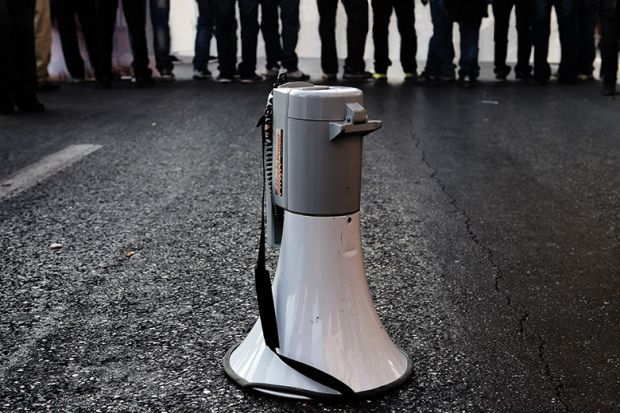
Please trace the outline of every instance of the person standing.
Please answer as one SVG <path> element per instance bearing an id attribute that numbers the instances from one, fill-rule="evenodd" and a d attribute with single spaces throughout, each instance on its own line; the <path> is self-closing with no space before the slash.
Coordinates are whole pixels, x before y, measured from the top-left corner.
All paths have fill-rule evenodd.
<path id="1" fill-rule="evenodd" d="M 460 52 L 458 85 L 468 87 L 474 84 L 479 76 L 480 68 L 478 64 L 479 40 L 479 32 L 482 19 L 486 14 L 487 4 L 486 0 L 472 0 L 465 2 L 458 0 L 430 0 L 431 15 L 433 23 L 433 34 L 430 40 L 426 67 L 423 75 L 428 80 L 435 83 L 454 80 L 454 72 L 455 66 L 453 62 L 455 55 L 452 37 L 453 24 L 458 22 L 460 33 Z"/>
<path id="2" fill-rule="evenodd" d="M 216 36 L 218 53 L 219 69 L 220 73 L 217 80 L 222 83 L 234 82 L 237 72 L 242 83 L 251 83 L 263 81 L 262 77 L 256 74 L 256 58 L 259 26 L 258 19 L 258 0 L 217 0 L 213 2 L 216 10 Z M 237 57 L 237 21 L 235 15 L 235 7 L 238 1 L 241 27 L 242 59 L 238 67 L 236 67 Z"/>
<path id="3" fill-rule="evenodd" d="M 84 81 L 86 77 L 85 64 L 80 51 L 77 33 L 76 16 L 78 18 L 84 37 L 92 68 L 96 67 L 97 51 L 97 35 L 95 27 L 96 20 L 95 9 L 95 4 L 91 1 L 75 0 L 55 0 L 54 4 L 54 13 L 56 20 L 65 62 L 69 73 L 73 81 L 78 82 Z"/>
<path id="4" fill-rule="evenodd" d="M 146 35 L 146 0 L 122 0 L 122 5 L 129 32 L 129 37 L 133 54 L 133 68 L 136 86 L 140 88 L 153 85 L 152 73 L 149 67 L 148 49 Z M 97 60 L 96 75 L 98 87 L 106 89 L 111 87 L 112 73 L 112 63 L 113 41 L 119 0 L 95 0 L 97 19 L 98 44 L 101 51 Z"/>
<path id="5" fill-rule="evenodd" d="M 618 46 L 620 39 L 620 6 L 617 0 L 600 0 L 600 10 L 601 36 L 600 41 L 601 63 L 600 75 L 602 80 L 602 94 L 606 96 L 611 96 L 616 94 L 616 89 L 618 65 Z"/>
<path id="6" fill-rule="evenodd" d="M 596 55 L 595 36 L 595 29 L 597 21 L 597 16 L 596 7 L 591 0 L 576 0 L 578 27 L 578 76 L 579 80 L 592 80 L 594 68 L 593 65 Z"/>
<path id="7" fill-rule="evenodd" d="M 576 82 L 578 73 L 578 22 L 575 4 L 575 0 L 538 0 L 534 1 L 533 22 L 534 50 L 534 73 L 533 80 L 539 84 L 546 84 L 551 76 L 551 69 L 547 60 L 548 56 L 550 29 L 551 8 L 555 7 L 559 28 L 561 51 L 561 60 L 558 72 L 558 79 L 561 83 L 572 84 Z"/>
<path id="8" fill-rule="evenodd" d="M 0 114 L 7 115 L 14 113 L 15 105 L 21 112 L 34 113 L 44 111 L 45 107 L 39 102 L 36 96 L 37 79 L 36 66 L 34 30 L 35 0 L 0 0 L 0 56 L 3 56 L 0 60 Z"/>
<path id="9" fill-rule="evenodd" d="M 298 69 L 298 57 L 295 50 L 298 42 L 298 35 L 300 26 L 299 21 L 299 0 L 261 0 L 261 28 L 265 44 L 265 48 L 267 61 L 265 75 L 272 78 L 277 78 L 282 65 L 285 70 L 288 79 L 292 81 L 305 81 L 310 77 Z M 279 32 L 279 15 L 282 22 L 282 33 Z"/>
<path id="10" fill-rule="evenodd" d="M 342 0 L 347 17 L 347 56 L 345 60 L 343 80 L 364 80 L 373 77 L 370 72 L 365 71 L 364 53 L 366 37 L 368 30 L 368 5 L 367 0 Z M 337 79 L 338 67 L 338 61 L 335 35 L 336 17 L 338 0 L 317 0 L 318 10 L 320 19 L 319 26 L 319 32 L 321 40 L 321 63 L 324 79 L 330 81 Z"/>
<path id="11" fill-rule="evenodd" d="M 193 79 L 197 80 L 210 79 L 212 75 L 208 68 L 208 63 L 210 56 L 210 51 L 211 39 L 213 34 L 214 24 L 214 9 L 213 0 L 197 0 L 198 10 L 199 13 L 197 21 L 195 44 L 195 52 L 193 60 Z"/>
<path id="12" fill-rule="evenodd" d="M 515 67 L 515 78 L 523 80 L 530 79 L 532 67 L 529 63 L 532 46 L 532 0 L 493 0 L 492 7 L 495 20 L 494 33 L 494 41 L 495 45 L 494 54 L 494 71 L 497 80 L 505 80 L 510 72 L 512 68 L 506 64 L 509 25 L 511 13 L 514 6 L 516 17 L 516 25 L 518 37 L 517 63 Z"/>
<path id="13" fill-rule="evenodd" d="M 48 67 L 51 60 L 51 48 L 52 42 L 51 29 L 52 29 L 50 0 L 36 0 L 34 21 L 35 43 L 36 68 L 37 72 L 37 87 L 40 92 L 44 92 L 57 90 L 59 86 L 49 82 L 49 78 Z"/>
<path id="14" fill-rule="evenodd" d="M 175 77 L 173 71 L 173 65 L 170 54 L 170 48 L 171 40 L 169 24 L 170 6 L 170 0 L 149 0 L 150 15 L 153 32 L 153 38 L 155 55 L 156 67 L 160 75 L 160 80 L 170 82 L 174 81 Z"/>
<path id="15" fill-rule="evenodd" d="M 387 70 L 391 63 L 389 56 L 388 27 L 393 9 L 397 19 L 397 24 L 401 39 L 400 58 L 403 69 L 405 73 L 405 81 L 417 81 L 417 65 L 416 61 L 417 43 L 415 25 L 414 0 L 372 0 L 373 18 L 373 34 L 375 62 L 375 72 L 372 77 L 378 81 L 383 81 L 387 80 Z"/>

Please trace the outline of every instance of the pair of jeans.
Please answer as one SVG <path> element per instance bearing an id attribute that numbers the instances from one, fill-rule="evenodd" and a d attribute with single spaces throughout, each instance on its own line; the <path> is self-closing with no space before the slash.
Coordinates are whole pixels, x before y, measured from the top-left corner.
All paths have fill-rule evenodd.
<path id="1" fill-rule="evenodd" d="M 403 69 L 405 73 L 415 73 L 417 69 L 416 59 L 417 41 L 415 27 L 414 0 L 372 0 L 373 16 L 373 39 L 375 47 L 375 72 L 380 73 L 386 73 L 388 67 L 392 63 L 389 58 L 388 33 L 388 27 L 393 9 L 397 19 L 397 25 L 401 38 L 400 58 Z"/>
<path id="2" fill-rule="evenodd" d="M 0 0 L 0 57 L 0 99 L 4 100 L 15 99 L 16 103 L 30 101 L 35 98 L 37 84 L 35 50 L 34 28 L 35 0 Z"/>
<path id="3" fill-rule="evenodd" d="M 515 68 L 515 72 L 529 75 L 531 71 L 531 67 L 529 63 L 532 46 L 532 0 L 493 0 L 492 7 L 495 20 L 494 35 L 494 64 L 496 73 L 505 70 L 507 67 L 506 63 L 508 40 L 508 35 L 511 12 L 514 6 L 516 17 L 516 25 L 518 36 L 517 64 Z"/>
<path id="4" fill-rule="evenodd" d="M 614 15 L 601 14 L 600 18 L 601 28 L 600 48 L 601 54 L 601 64 L 600 75 L 605 84 L 615 84 L 617 79 L 618 63 L 618 46 L 620 39 L 620 7 L 617 6 Z"/>
<path id="5" fill-rule="evenodd" d="M 214 11 L 213 0 L 197 0 L 198 9 L 199 13 L 197 21 L 195 44 L 195 54 L 193 60 L 193 66 L 195 70 L 202 71 L 206 71 L 210 55 L 210 47 L 214 26 Z"/>
<path id="6" fill-rule="evenodd" d="M 347 17 L 347 55 L 344 70 L 348 73 L 361 72 L 365 71 L 364 53 L 366 38 L 368 30 L 368 5 L 367 0 L 341 0 L 344 6 Z M 321 64 L 323 72 L 327 74 L 334 74 L 338 73 L 338 61 L 335 36 L 336 16 L 337 8 L 339 0 L 317 0 L 318 10 L 320 18 L 319 25 L 319 33 L 321 41 Z"/>
<path id="7" fill-rule="evenodd" d="M 238 71 L 241 77 L 251 77 L 255 75 L 256 65 L 256 54 L 259 28 L 258 17 L 258 0 L 217 0 L 213 3 L 215 7 L 215 24 L 220 76 L 231 77 L 236 73 L 237 49 L 237 21 L 235 15 L 235 6 L 238 1 L 241 27 L 242 60 L 238 67 Z"/>
<path id="8" fill-rule="evenodd" d="M 90 1 L 78 0 L 56 0 L 53 4 L 53 10 L 56 20 L 65 62 L 70 75 L 75 79 L 81 79 L 85 78 L 85 64 L 81 54 L 77 34 L 76 15 L 79 21 L 85 41 L 92 68 L 96 66 L 97 52 L 97 35 L 95 27 L 96 16 L 94 3 Z"/>
<path id="9" fill-rule="evenodd" d="M 173 70 L 173 64 L 170 55 L 170 45 L 171 41 L 169 24 L 170 4 L 170 0 L 149 0 L 150 15 L 153 32 L 154 49 L 155 55 L 156 67 L 159 72 Z"/>
<path id="10" fill-rule="evenodd" d="M 594 70 L 593 63 L 596 57 L 595 34 L 595 28 L 597 21 L 597 17 L 596 8 L 590 5 L 588 0 L 577 0 L 578 32 L 578 50 L 579 60 L 578 64 L 579 74 L 591 76 Z"/>
<path id="11" fill-rule="evenodd" d="M 123 11 L 126 19 L 129 32 L 129 37 L 133 55 L 133 60 L 132 64 L 135 76 L 142 76 L 150 74 L 146 30 L 146 0 L 122 0 Z M 96 75 L 97 78 L 112 76 L 112 63 L 113 39 L 116 22 L 116 17 L 118 6 L 118 0 L 95 0 L 97 19 L 97 24 L 98 44 L 100 52 L 97 60 Z"/>
<path id="12" fill-rule="evenodd" d="M 575 0 L 536 0 L 534 3 L 534 20 L 533 24 L 534 34 L 534 77 L 540 81 L 546 81 L 550 78 L 551 70 L 547 60 L 548 56 L 550 28 L 550 19 L 552 6 L 555 8 L 558 21 L 561 47 L 561 60 L 558 72 L 561 79 L 572 81 L 576 79 L 578 72 L 578 19 L 575 4 Z"/>
<path id="13" fill-rule="evenodd" d="M 448 13 L 443 0 L 431 0 L 430 3 L 433 26 L 433 34 L 430 40 L 427 62 L 425 72 L 426 76 L 439 76 L 453 78 L 455 66 L 453 62 L 455 54 L 452 38 L 453 22 Z M 470 76 L 476 79 L 479 75 L 478 52 L 479 33 L 482 17 L 476 15 L 458 20 L 460 35 L 460 45 L 459 76 Z"/>
<path id="14" fill-rule="evenodd" d="M 299 8 L 300 0 L 260 0 L 262 20 L 261 21 L 261 29 L 265 43 L 265 48 L 267 61 L 266 68 L 280 67 L 280 64 L 289 71 L 294 71 L 298 70 L 298 57 L 295 50 L 297 45 L 300 25 L 299 20 Z M 278 8 L 282 25 L 282 30 L 280 35 L 279 29 Z"/>

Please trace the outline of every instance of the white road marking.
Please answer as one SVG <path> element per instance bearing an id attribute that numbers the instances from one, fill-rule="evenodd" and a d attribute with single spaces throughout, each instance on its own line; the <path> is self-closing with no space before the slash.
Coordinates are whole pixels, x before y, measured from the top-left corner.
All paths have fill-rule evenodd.
<path id="1" fill-rule="evenodd" d="M 0 200 L 6 199 L 32 187 L 74 163 L 94 152 L 102 147 L 101 145 L 91 144 L 82 144 L 80 145 L 71 145 L 57 152 L 43 158 L 37 162 L 18 171 L 0 182 Z"/>

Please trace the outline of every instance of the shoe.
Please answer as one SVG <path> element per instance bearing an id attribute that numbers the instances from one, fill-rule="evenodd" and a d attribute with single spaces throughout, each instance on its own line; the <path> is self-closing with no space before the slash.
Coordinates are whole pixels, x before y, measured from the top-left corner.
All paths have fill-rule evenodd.
<path id="1" fill-rule="evenodd" d="M 234 75 L 231 75 L 219 74 L 215 80 L 220 83 L 231 83 L 235 81 Z"/>
<path id="2" fill-rule="evenodd" d="M 12 99 L 8 96 L 3 96 L 0 100 L 0 115 L 12 115 L 14 112 L 14 104 Z"/>
<path id="3" fill-rule="evenodd" d="M 419 81 L 419 78 L 416 72 L 405 72 L 404 79 L 405 82 L 408 83 L 416 83 L 416 85 Z"/>
<path id="4" fill-rule="evenodd" d="M 60 89 L 60 86 L 56 84 L 52 83 L 48 81 L 43 81 L 45 82 L 40 82 L 37 86 L 37 92 L 42 93 L 56 91 Z"/>
<path id="5" fill-rule="evenodd" d="M 372 79 L 376 82 L 386 82 L 387 80 L 387 74 L 385 73 L 378 73 L 376 72 L 372 74 Z"/>
<path id="6" fill-rule="evenodd" d="M 27 113 L 39 113 L 45 111 L 45 107 L 36 97 L 32 97 L 21 101 L 16 101 L 16 105 L 20 112 Z"/>
<path id="7" fill-rule="evenodd" d="M 616 95 L 616 79 L 612 79 L 614 80 L 604 80 L 603 83 L 602 90 L 601 92 L 603 96 L 612 96 Z"/>
<path id="8" fill-rule="evenodd" d="M 457 85 L 464 88 L 469 88 L 475 85 L 477 81 L 477 78 L 473 76 L 469 75 L 458 76 Z"/>
<path id="9" fill-rule="evenodd" d="M 346 80 L 359 81 L 371 79 L 373 77 L 372 73 L 365 71 L 354 71 L 356 72 L 345 71 L 343 75 L 343 79 Z"/>
<path id="10" fill-rule="evenodd" d="M 582 73 L 578 75 L 577 78 L 580 81 L 589 81 L 594 80 L 594 77 L 592 73 Z"/>
<path id="11" fill-rule="evenodd" d="M 159 81 L 164 82 L 174 82 L 176 79 L 174 74 L 172 70 L 170 69 L 164 69 L 160 71 L 160 74 Z"/>
<path id="12" fill-rule="evenodd" d="M 240 82 L 248 84 L 253 83 L 263 82 L 265 79 L 264 77 L 259 75 L 255 73 L 252 74 L 248 76 L 244 75 L 240 77 Z"/>
<path id="13" fill-rule="evenodd" d="M 515 78 L 519 80 L 529 80 L 531 77 L 531 73 L 530 71 L 520 70 L 515 69 Z"/>
<path id="14" fill-rule="evenodd" d="M 137 88 L 143 88 L 150 87 L 154 85 L 154 79 L 153 81 L 152 73 L 150 69 L 148 69 L 143 73 L 141 73 L 135 76 L 135 83 Z"/>
<path id="15" fill-rule="evenodd" d="M 280 67 L 278 66 L 273 66 L 271 67 L 267 67 L 264 73 L 263 74 L 264 77 L 269 78 L 276 79 L 278 76 L 280 72 Z"/>
<path id="16" fill-rule="evenodd" d="M 192 78 L 195 80 L 207 80 L 212 78 L 212 73 L 207 69 L 202 70 L 194 69 Z"/>
<path id="17" fill-rule="evenodd" d="M 311 78 L 310 77 L 309 75 L 297 69 L 293 71 L 287 70 L 284 73 L 286 74 L 288 82 L 289 81 L 307 81 Z"/>
<path id="18" fill-rule="evenodd" d="M 510 66 L 505 65 L 505 66 L 498 68 L 495 69 L 495 75 L 496 79 L 502 81 L 506 80 L 511 70 Z"/>
<path id="19" fill-rule="evenodd" d="M 332 82 L 338 81 L 337 80 L 337 74 L 335 73 L 324 73 L 322 76 L 323 81 Z"/>

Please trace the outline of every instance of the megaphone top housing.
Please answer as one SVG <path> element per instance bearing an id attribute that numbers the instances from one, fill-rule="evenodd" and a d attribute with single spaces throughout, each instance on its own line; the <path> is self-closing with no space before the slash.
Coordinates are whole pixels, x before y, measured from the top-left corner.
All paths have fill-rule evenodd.
<path id="1" fill-rule="evenodd" d="M 293 213 L 317 216 L 334 216 L 352 214 L 360 209 L 362 151 L 362 137 L 380 127 L 380 122 L 367 120 L 366 111 L 363 107 L 363 94 L 359 89 L 348 87 L 318 86 L 289 87 L 285 84 L 273 91 L 273 155 L 274 169 L 272 191 L 272 199 L 275 204 Z"/>

